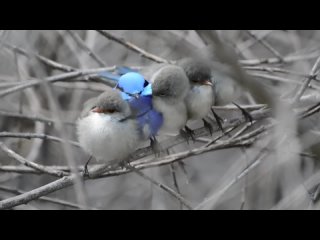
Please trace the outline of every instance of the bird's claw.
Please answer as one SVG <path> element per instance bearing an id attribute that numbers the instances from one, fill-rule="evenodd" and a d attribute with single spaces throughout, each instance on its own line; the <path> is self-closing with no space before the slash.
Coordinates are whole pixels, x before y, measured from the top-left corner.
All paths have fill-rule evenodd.
<path id="1" fill-rule="evenodd" d="M 223 117 L 222 119 L 212 108 L 212 112 L 219 128 L 222 132 L 224 135 L 225 133 L 225 132 L 222 126 L 222 124 L 224 121 Z"/>
<path id="2" fill-rule="evenodd" d="M 155 137 L 151 137 L 150 140 L 150 146 L 156 157 L 160 157 L 161 151 L 162 153 L 162 148 L 160 143 L 159 143 Z"/>
<path id="3" fill-rule="evenodd" d="M 88 168 L 88 166 L 92 158 L 92 155 L 87 162 L 84 167 L 83 174 L 84 177 L 90 178 L 90 174 Z"/>
<path id="4" fill-rule="evenodd" d="M 195 135 L 194 131 L 187 126 L 185 126 L 185 130 L 182 130 L 181 128 L 180 133 L 181 134 L 183 138 L 185 138 L 188 144 L 189 144 L 189 139 L 190 137 L 193 141 L 194 143 L 195 141 Z"/>
<path id="5" fill-rule="evenodd" d="M 207 121 L 204 119 L 203 120 L 204 126 L 209 132 L 212 137 L 213 134 L 213 128 L 211 124 Z"/>
<path id="6" fill-rule="evenodd" d="M 242 114 L 247 122 L 250 122 L 252 125 L 253 121 L 253 118 L 251 114 L 239 105 L 233 102 L 233 103 L 242 113 Z"/>

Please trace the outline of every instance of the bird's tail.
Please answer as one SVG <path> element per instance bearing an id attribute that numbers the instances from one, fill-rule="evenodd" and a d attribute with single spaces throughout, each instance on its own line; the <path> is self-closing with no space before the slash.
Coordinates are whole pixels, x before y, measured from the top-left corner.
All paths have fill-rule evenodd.
<path id="1" fill-rule="evenodd" d="M 99 75 L 99 77 L 103 78 L 117 82 L 119 81 L 120 77 L 121 76 L 112 73 L 108 71 L 103 71 L 105 72 L 101 72 Z"/>
<path id="2" fill-rule="evenodd" d="M 123 66 L 119 66 L 121 67 L 117 67 L 117 72 L 119 75 L 123 75 L 131 72 L 136 72 L 136 73 L 140 72 L 129 67 Z"/>

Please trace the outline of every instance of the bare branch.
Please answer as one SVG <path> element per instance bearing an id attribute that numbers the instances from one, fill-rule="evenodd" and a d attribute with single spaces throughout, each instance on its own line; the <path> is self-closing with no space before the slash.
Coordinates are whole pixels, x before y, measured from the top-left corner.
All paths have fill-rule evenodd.
<path id="1" fill-rule="evenodd" d="M 283 56 L 276 50 L 267 42 L 263 39 L 262 38 L 258 38 L 252 31 L 249 30 L 245 32 L 249 33 L 248 34 L 260 43 L 273 54 L 282 62 L 283 60 Z"/>
<path id="2" fill-rule="evenodd" d="M 67 31 L 78 45 L 85 51 L 86 51 L 91 58 L 98 63 L 100 67 L 105 67 L 106 65 L 106 63 L 90 49 L 84 42 L 77 33 L 72 30 L 67 30 Z"/>
<path id="3" fill-rule="evenodd" d="M 0 132 L 0 138 L 18 138 L 31 139 L 38 138 L 36 139 L 50 140 L 56 142 L 62 143 L 66 143 L 67 142 L 76 147 L 80 147 L 79 143 L 73 141 L 61 139 L 61 138 L 44 134 L 26 133 L 16 133 L 4 132 Z"/>
<path id="4" fill-rule="evenodd" d="M 66 72 L 72 72 L 78 70 L 75 68 L 59 63 L 47 58 L 36 53 L 31 53 L 19 47 L 6 43 L 4 43 L 4 46 L 10 49 L 15 52 L 25 56 L 28 57 L 33 56 L 31 57 L 35 57 L 43 63 L 48 66 L 54 69 L 60 70 Z"/>
<path id="5" fill-rule="evenodd" d="M 83 76 L 104 71 L 110 71 L 114 69 L 114 67 L 108 67 L 110 68 L 93 69 L 80 71 L 82 70 L 71 72 L 72 73 L 67 73 L 56 75 L 57 76 L 48 77 L 42 80 L 27 80 L 15 87 L 10 88 L 0 92 L 0 98 L 2 98 L 13 93 L 29 88 L 34 87 L 41 84 L 45 82 L 52 83 L 60 81 L 65 81 L 79 77 Z"/>
<path id="6" fill-rule="evenodd" d="M 8 156 L 19 162 L 24 165 L 28 167 L 30 167 L 38 171 L 40 171 L 48 174 L 53 176 L 60 177 L 67 175 L 66 173 L 45 167 L 36 163 L 30 162 L 24 158 L 7 147 L 4 143 L 0 142 L 0 147 L 4 152 L 8 154 Z"/>
<path id="7" fill-rule="evenodd" d="M 168 61 L 162 58 L 148 52 L 130 42 L 127 41 L 108 32 L 104 30 L 95 30 L 97 31 L 103 36 L 110 40 L 114 41 L 137 53 L 138 53 L 143 57 L 158 63 L 168 63 Z"/>
<path id="8" fill-rule="evenodd" d="M 36 201 L 41 201 L 56 204 L 65 207 L 67 207 L 75 209 L 82 209 L 85 207 L 81 205 L 66 201 L 54 198 L 45 197 L 41 197 Z M 0 186 L 0 191 L 8 192 L 16 195 L 20 195 L 25 193 L 25 191 L 14 189 L 8 187 Z M 99 209 L 93 208 L 88 208 L 91 210 L 97 210 Z"/>
<path id="9" fill-rule="evenodd" d="M 55 121 L 48 118 L 37 116 L 36 115 L 30 116 L 30 115 L 14 113 L 10 112 L 2 111 L 0 109 L 0 115 L 2 116 L 15 118 L 20 119 L 33 121 L 47 123 L 45 124 L 51 125 L 55 124 Z M 63 122 L 64 124 L 71 125 L 75 125 L 75 123 L 73 122 Z"/>
<path id="10" fill-rule="evenodd" d="M 282 59 L 284 60 L 282 60 L 278 58 L 268 58 L 256 59 L 240 60 L 239 63 L 245 66 L 253 66 L 265 64 L 273 64 L 286 63 L 290 63 L 303 60 L 307 60 L 317 58 L 319 55 L 318 51 L 313 53 L 310 53 L 302 55 L 292 56 L 287 56 Z"/>
<path id="11" fill-rule="evenodd" d="M 226 148 L 232 148 L 242 146 L 246 146 L 250 145 L 256 141 L 259 135 L 265 131 L 264 127 L 254 131 L 250 134 L 228 141 L 221 142 L 207 147 L 203 147 L 189 151 L 184 152 L 168 156 L 158 159 L 146 162 L 140 161 L 132 162 L 131 165 L 137 170 L 154 167 L 157 167 L 170 164 L 194 155 L 199 155 L 210 151 L 215 150 Z M 56 181 L 21 195 L 1 201 L 0 202 L 0 209 L 9 209 L 16 206 L 27 203 L 40 197 L 48 195 L 48 194 L 67 187 L 73 185 L 75 179 L 75 175 L 74 174 L 62 178 Z M 110 163 L 105 165 L 99 166 L 90 171 L 90 178 L 97 178 L 114 176 L 127 173 L 131 171 L 130 169 L 110 170 L 108 172 L 107 169 L 111 167 Z M 84 181 L 89 179 L 84 176 Z"/>
<path id="12" fill-rule="evenodd" d="M 303 84 L 299 89 L 292 101 L 294 104 L 298 102 L 306 90 L 313 79 L 317 77 L 316 72 L 318 69 L 320 62 L 320 56 L 319 56 L 316 61 L 311 70 L 309 76 L 304 82 Z"/>

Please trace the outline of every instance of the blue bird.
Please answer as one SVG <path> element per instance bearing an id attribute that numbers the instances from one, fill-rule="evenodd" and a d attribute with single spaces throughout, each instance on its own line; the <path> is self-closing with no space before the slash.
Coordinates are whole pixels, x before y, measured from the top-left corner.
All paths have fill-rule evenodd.
<path id="1" fill-rule="evenodd" d="M 151 82 L 152 100 L 154 109 L 162 114 L 163 118 L 163 124 L 161 128 L 161 132 L 166 133 L 176 133 L 180 132 L 187 140 L 190 136 L 194 140 L 193 131 L 186 126 L 188 119 L 187 107 L 184 99 L 186 98 L 190 88 L 189 80 L 183 68 L 169 64 L 157 64 L 144 68 L 141 72 L 144 78 Z M 123 66 L 115 68 L 118 75 L 137 74 L 137 71 L 128 67 Z"/>
<path id="2" fill-rule="evenodd" d="M 124 68 L 118 68 L 116 72 L 120 75 L 113 74 L 109 72 L 104 72 L 100 74 L 101 77 L 113 80 L 117 83 L 116 88 L 120 90 L 122 99 L 126 100 L 129 104 L 133 113 L 133 116 L 137 119 L 140 133 L 142 140 L 150 139 L 151 143 L 151 146 L 155 152 L 159 152 L 159 146 L 157 141 L 155 137 L 163 124 L 163 118 L 162 114 L 157 111 L 153 108 L 152 99 L 152 87 L 150 83 L 145 80 L 143 76 L 135 71 L 127 70 L 129 71 L 124 71 Z"/>

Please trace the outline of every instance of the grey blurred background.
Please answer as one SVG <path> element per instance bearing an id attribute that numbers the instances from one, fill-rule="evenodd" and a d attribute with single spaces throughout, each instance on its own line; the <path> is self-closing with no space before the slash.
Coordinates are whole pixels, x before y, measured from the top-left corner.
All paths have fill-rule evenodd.
<path id="1" fill-rule="evenodd" d="M 302 122 L 295 119 L 275 119 L 280 123 L 280 127 L 266 136 L 251 147 L 244 150 L 240 148 L 219 150 L 184 159 L 186 173 L 175 163 L 175 171 L 181 194 L 196 207 L 207 199 L 211 199 L 204 209 L 318 209 L 317 190 L 319 168 L 318 163 L 319 122 L 317 113 Z M 234 50 L 243 68 L 280 98 L 288 96 L 297 89 L 311 70 L 316 60 L 320 55 L 320 31 L 312 30 L 227 30 L 218 32 L 226 46 Z M 62 64 L 85 70 L 101 67 L 86 51 L 77 44 L 68 30 L 1 30 L 0 57 L 0 93 L 20 82 L 41 79 L 63 73 L 49 67 L 31 55 L 35 53 Z M 102 209 L 131 209 L 140 210 L 181 209 L 178 201 L 135 174 L 132 173 L 120 176 L 84 182 L 84 192 L 89 208 Z M 148 51 L 167 60 L 174 60 L 191 55 L 204 47 L 204 43 L 194 30 L 106 30 Z M 105 87 L 102 83 L 82 81 L 71 82 L 66 81 L 50 84 L 50 90 L 58 105 L 61 119 L 64 123 L 65 135 L 69 140 L 77 141 L 74 124 L 86 100 L 101 93 Z M 113 41 L 106 39 L 94 30 L 74 30 L 88 47 L 105 63 L 105 67 L 123 65 L 143 67 L 154 63 Z M 51 119 L 57 118 L 51 108 L 47 87 L 41 85 L 0 98 L 0 111 L 45 117 Z M 60 143 L 37 139 L 0 138 L 7 146 L 27 159 L 47 166 L 64 166 L 69 165 Z M 46 175 L 21 174 L 0 170 L 0 200 L 15 196 L 12 192 L 1 190 L 1 186 L 15 190 L 30 191 L 57 179 Z M 0 132 L 29 133 L 41 133 L 62 137 L 55 125 L 0 115 Z M 247 176 L 236 179 L 242 171 L 255 160 L 260 151 L 273 140 L 278 138 L 281 147 L 269 152 L 267 156 Z M 174 184 L 170 165 L 144 170 L 144 172 L 158 181 L 174 188 Z M 319 80 L 314 80 L 311 87 L 305 92 L 303 103 L 294 110 L 309 108 L 319 102 Z M 19 206 L 15 209 L 74 209 L 45 201 L 33 201 L 26 205 Z M 74 186 L 49 194 L 49 197 L 77 203 Z M 89 158 L 81 149 L 72 146 L 72 153 L 77 164 L 81 167 Z M 15 166 L 19 164 L 0 150 L 0 166 Z M 245 105 L 256 104 L 250 93 L 243 91 L 237 103 Z M 200 142 L 195 144 L 182 144 L 174 148 L 174 153 L 202 146 Z M 238 111 L 216 110 L 225 118 L 241 116 Z M 272 122 L 271 118 L 257 122 L 259 126 Z M 263 59 L 281 59 L 275 63 L 266 63 Z M 218 71 L 215 76 L 222 79 L 228 78 Z M 28 56 L 11 47 L 15 46 L 24 50 Z M 260 60 L 255 64 L 249 64 L 253 60 Z M 282 136 L 288 137 L 281 143 Z M 218 131 L 214 136 L 222 134 Z"/>

